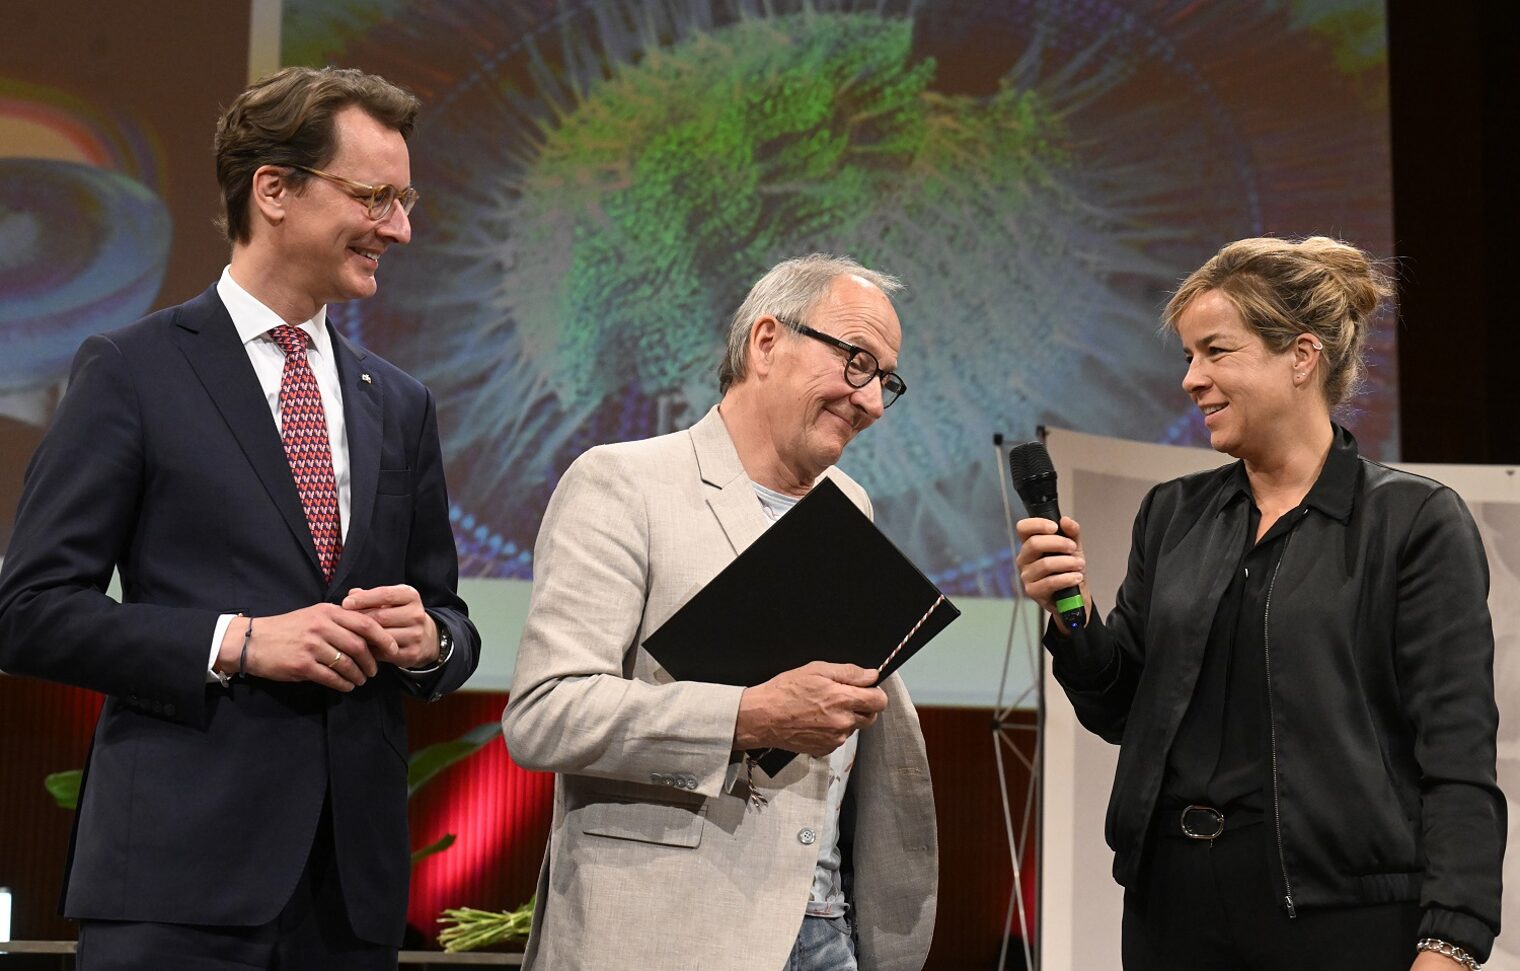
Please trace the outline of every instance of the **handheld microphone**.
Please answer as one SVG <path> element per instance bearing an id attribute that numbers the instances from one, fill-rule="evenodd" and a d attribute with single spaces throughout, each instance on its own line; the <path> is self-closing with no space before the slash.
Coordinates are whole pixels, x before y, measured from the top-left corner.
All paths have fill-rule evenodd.
<path id="1" fill-rule="evenodd" d="M 1061 516 L 1057 498 L 1057 476 L 1045 445 L 1040 442 L 1030 442 L 1014 446 L 1009 453 L 1009 464 L 1014 487 L 1021 499 L 1030 518 L 1042 518 L 1057 523 L 1058 535 L 1066 535 L 1059 530 Z M 1085 627 L 1085 602 L 1078 587 L 1069 587 L 1058 591 L 1054 596 L 1054 604 L 1063 624 L 1073 631 Z"/>

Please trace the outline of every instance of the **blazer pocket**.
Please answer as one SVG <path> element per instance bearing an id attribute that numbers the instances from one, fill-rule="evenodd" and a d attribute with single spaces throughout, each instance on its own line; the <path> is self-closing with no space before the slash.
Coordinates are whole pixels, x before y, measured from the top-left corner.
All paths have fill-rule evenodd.
<path id="1" fill-rule="evenodd" d="M 376 490 L 378 494 L 383 495 L 403 496 L 410 495 L 412 491 L 412 474 L 410 469 L 390 470 L 381 469 L 378 473 Z"/>
<path id="2" fill-rule="evenodd" d="M 699 804 L 674 804 L 655 802 L 602 801 L 589 803 L 578 810 L 584 834 L 676 847 L 693 848 L 699 846 L 707 810 L 706 800 Z"/>

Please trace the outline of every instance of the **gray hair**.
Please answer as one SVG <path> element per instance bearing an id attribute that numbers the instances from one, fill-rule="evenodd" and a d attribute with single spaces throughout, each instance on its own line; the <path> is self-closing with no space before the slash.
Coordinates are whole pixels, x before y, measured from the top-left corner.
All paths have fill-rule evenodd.
<path id="1" fill-rule="evenodd" d="M 726 393 L 729 388 L 746 377 L 749 336 L 755 320 L 769 314 L 787 323 L 801 323 L 810 310 L 822 299 L 837 278 L 856 275 L 890 297 L 904 288 L 902 282 L 892 275 L 868 269 L 849 257 L 838 257 L 823 253 L 814 253 L 803 257 L 785 260 L 772 268 L 754 285 L 731 319 L 724 357 L 718 368 L 720 393 Z"/>

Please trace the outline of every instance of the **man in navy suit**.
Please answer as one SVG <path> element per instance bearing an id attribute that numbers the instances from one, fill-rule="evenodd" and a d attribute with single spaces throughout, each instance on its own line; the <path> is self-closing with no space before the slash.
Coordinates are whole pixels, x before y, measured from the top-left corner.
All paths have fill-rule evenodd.
<path id="1" fill-rule="evenodd" d="M 461 686 L 477 664 L 480 641 L 460 597 L 433 397 L 419 382 L 339 335 L 326 323 L 325 304 L 370 296 L 385 251 L 409 240 L 412 203 L 407 142 L 419 104 L 413 94 L 354 70 L 290 68 L 258 82 L 235 100 L 219 122 L 215 153 L 232 261 L 217 283 L 195 299 L 83 343 L 52 427 L 29 464 L 13 537 L 0 576 L 0 668 L 99 691 L 107 695 L 87 762 L 63 903 L 64 914 L 80 921 L 80 969 L 393 968 L 402 935 L 409 877 L 403 694 L 432 699 Z M 105 595 L 113 570 L 121 574 L 122 602 Z"/>

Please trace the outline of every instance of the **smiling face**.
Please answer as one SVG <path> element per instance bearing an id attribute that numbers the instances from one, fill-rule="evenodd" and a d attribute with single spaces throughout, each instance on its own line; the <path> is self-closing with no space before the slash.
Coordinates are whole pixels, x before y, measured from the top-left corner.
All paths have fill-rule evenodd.
<path id="1" fill-rule="evenodd" d="M 768 370 L 772 379 L 766 381 L 766 413 L 770 437 L 781 460 L 810 480 L 835 463 L 852 438 L 883 415 L 880 379 L 856 389 L 845 378 L 846 351 L 781 326 L 772 348 Z M 900 324 L 890 301 L 878 288 L 858 277 L 840 276 L 801 323 L 875 354 L 882 370 L 896 370 L 902 338 Z"/>
<path id="2" fill-rule="evenodd" d="M 409 219 L 398 204 L 379 222 L 368 217 L 366 203 L 336 183 L 312 175 L 298 190 L 285 192 L 284 216 L 275 240 L 283 278 L 282 287 L 293 304 L 310 305 L 312 315 L 322 304 L 368 297 L 377 291 L 376 275 L 380 260 L 388 246 L 407 243 L 412 235 Z M 388 183 L 399 188 L 410 185 L 409 153 L 403 136 L 352 105 L 334 116 L 337 151 L 322 170 L 331 175 L 366 184 Z"/>
<path id="3" fill-rule="evenodd" d="M 1307 399 L 1299 389 L 1304 380 L 1302 374 L 1295 375 L 1295 351 L 1273 352 L 1245 322 L 1233 305 L 1219 291 L 1208 291 L 1195 298 L 1177 319 L 1176 327 L 1189 366 L 1181 386 L 1203 413 L 1213 449 L 1238 458 L 1257 459 L 1278 445 L 1280 439 L 1301 427 Z"/>

